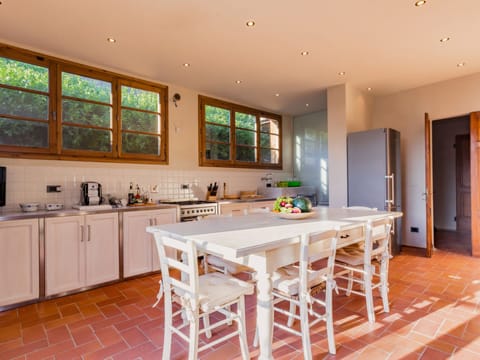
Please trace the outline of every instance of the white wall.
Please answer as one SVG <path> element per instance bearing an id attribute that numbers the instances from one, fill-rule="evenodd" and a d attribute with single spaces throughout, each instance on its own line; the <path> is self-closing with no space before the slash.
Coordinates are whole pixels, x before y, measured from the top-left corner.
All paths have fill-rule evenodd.
<path id="1" fill-rule="evenodd" d="M 346 94 L 345 85 L 339 85 L 327 89 L 327 109 L 328 133 L 328 173 L 329 195 L 329 205 L 332 207 L 341 207 L 347 204 L 347 165 L 346 140 L 347 129 L 346 122 Z"/>
<path id="2" fill-rule="evenodd" d="M 374 100 L 374 105 L 372 127 L 389 127 L 399 130 L 401 134 L 402 160 L 403 220 L 404 231 L 403 244 L 412 246 L 425 247 L 425 203 L 423 195 L 425 187 L 424 112 L 428 112 L 431 120 L 453 117 L 467 114 L 480 109 L 480 74 L 473 75 L 433 84 L 387 96 L 379 97 Z M 419 233 L 411 233 L 409 229 L 413 226 L 419 228 Z"/>
<path id="3" fill-rule="evenodd" d="M 346 83 L 346 119 L 347 133 L 366 130 L 371 128 L 371 124 L 373 105 L 373 98 L 360 90 Z"/>

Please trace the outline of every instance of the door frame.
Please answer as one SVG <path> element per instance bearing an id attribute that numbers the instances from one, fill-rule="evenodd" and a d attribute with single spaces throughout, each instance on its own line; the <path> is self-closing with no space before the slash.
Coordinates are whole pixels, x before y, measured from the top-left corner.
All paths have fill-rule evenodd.
<path id="1" fill-rule="evenodd" d="M 424 192 L 426 207 L 426 250 L 425 254 L 428 258 L 432 257 L 433 251 L 433 184 L 432 163 L 431 130 L 432 125 L 428 113 L 425 113 L 424 118 L 425 147 L 425 194 Z"/>

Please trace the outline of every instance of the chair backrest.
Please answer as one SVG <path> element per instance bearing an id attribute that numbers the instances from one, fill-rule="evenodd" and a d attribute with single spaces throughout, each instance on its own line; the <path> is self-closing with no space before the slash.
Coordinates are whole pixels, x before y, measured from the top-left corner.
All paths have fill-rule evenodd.
<path id="1" fill-rule="evenodd" d="M 384 217 L 382 218 L 368 221 L 366 229 L 365 250 L 365 259 L 370 259 L 377 256 L 382 254 L 389 255 L 391 229 L 392 227 L 392 221 L 393 221 L 391 217 Z"/>
<path id="2" fill-rule="evenodd" d="M 308 269 L 310 268 L 310 264 L 321 259 L 329 258 L 328 259 L 325 273 L 328 278 L 333 278 L 333 272 L 335 257 L 338 231 L 334 230 L 324 231 L 306 234 L 302 234 L 300 238 L 300 257 L 299 261 L 300 273 L 300 293 L 306 294 L 308 291 Z"/>
<path id="3" fill-rule="evenodd" d="M 163 289 L 166 297 L 170 297 L 172 292 L 189 301 L 193 310 L 198 304 L 199 285 L 198 276 L 197 250 L 193 241 L 184 239 L 176 239 L 161 233 L 155 233 L 155 241 L 160 260 L 162 277 Z M 182 262 L 177 259 L 177 253 L 181 254 Z M 167 251 L 166 248 L 175 249 L 176 251 Z M 177 277 L 171 276 L 175 274 L 180 275 Z"/>

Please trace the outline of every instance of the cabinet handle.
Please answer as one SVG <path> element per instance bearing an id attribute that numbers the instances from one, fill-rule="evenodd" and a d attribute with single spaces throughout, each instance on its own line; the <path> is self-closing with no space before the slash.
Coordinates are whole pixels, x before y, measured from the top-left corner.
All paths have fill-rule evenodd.
<path id="1" fill-rule="evenodd" d="M 91 226 L 89 225 L 87 225 L 87 231 L 88 229 L 87 233 L 88 231 L 87 241 L 89 241 L 90 243 L 91 239 Z"/>
<path id="2" fill-rule="evenodd" d="M 153 219 L 150 218 L 149 221 L 149 226 L 153 226 Z"/>
<path id="3" fill-rule="evenodd" d="M 83 242 L 84 242 L 84 226 L 82 225 L 80 225 L 80 241 Z"/>
<path id="4" fill-rule="evenodd" d="M 350 237 L 350 235 L 348 234 L 344 234 L 346 235 L 341 235 L 340 238 L 343 239 Z"/>
<path id="5" fill-rule="evenodd" d="M 155 219 L 157 218 L 153 219 L 155 227 L 157 224 L 157 219 Z"/>

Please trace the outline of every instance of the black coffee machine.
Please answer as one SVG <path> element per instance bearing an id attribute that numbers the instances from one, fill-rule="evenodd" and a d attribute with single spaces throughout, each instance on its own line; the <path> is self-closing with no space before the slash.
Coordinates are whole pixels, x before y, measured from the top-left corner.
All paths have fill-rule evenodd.
<path id="1" fill-rule="evenodd" d="M 98 205 L 102 203 L 102 187 L 100 183 L 96 182 L 83 182 L 81 185 L 81 193 L 80 197 L 81 205 Z"/>

